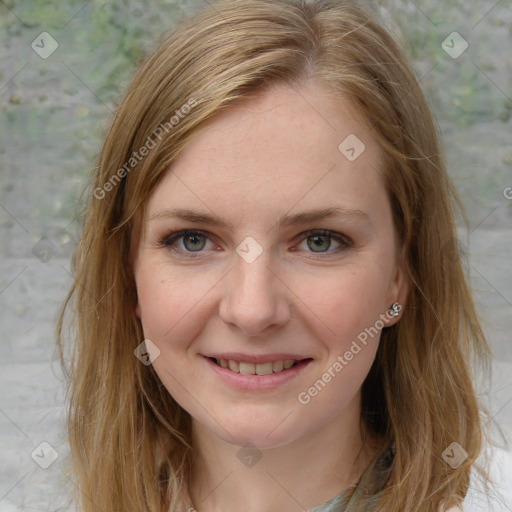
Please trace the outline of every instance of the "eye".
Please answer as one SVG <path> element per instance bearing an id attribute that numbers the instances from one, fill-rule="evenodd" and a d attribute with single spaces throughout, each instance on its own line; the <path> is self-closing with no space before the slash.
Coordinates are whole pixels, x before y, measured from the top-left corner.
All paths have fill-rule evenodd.
<path id="1" fill-rule="evenodd" d="M 169 234 L 162 240 L 161 245 L 172 249 L 179 252 L 186 252 L 198 253 L 202 251 L 207 244 L 207 241 L 211 241 L 206 233 L 198 230 L 183 230 Z M 181 240 L 181 244 L 177 242 Z M 177 246 L 181 245 L 181 247 Z"/>
<path id="2" fill-rule="evenodd" d="M 340 252 L 353 246 L 352 242 L 348 237 L 332 231 L 315 229 L 301 234 L 302 241 L 299 245 L 294 247 L 291 251 L 304 251 L 321 255 L 329 255 Z M 170 233 L 165 236 L 158 245 L 169 249 L 176 253 L 181 253 L 191 257 L 198 257 L 206 250 L 216 248 L 207 232 L 199 230 L 193 230 L 187 229 Z M 334 242 L 335 248 L 332 248 Z"/>
<path id="3" fill-rule="evenodd" d="M 320 253 L 334 253 L 352 246 L 352 242 L 346 237 L 338 233 L 327 230 L 312 230 L 302 234 L 305 238 L 303 242 L 298 247 L 299 250 L 306 250 L 303 246 L 304 242 L 305 242 L 309 251 L 307 252 Z M 338 245 L 335 249 L 331 250 L 330 251 L 333 241 Z"/>

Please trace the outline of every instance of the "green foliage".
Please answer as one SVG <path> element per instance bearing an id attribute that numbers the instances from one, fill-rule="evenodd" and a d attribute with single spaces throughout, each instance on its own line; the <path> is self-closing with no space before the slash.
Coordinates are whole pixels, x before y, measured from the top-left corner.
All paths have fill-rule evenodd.
<path id="1" fill-rule="evenodd" d="M 77 11 L 83 6 L 82 0 L 68 0 L 64 3 L 58 0 L 46 0 L 42 1 L 24 0 L 11 0 L 3 2 L 5 11 L 10 12 L 14 15 L 10 16 L 2 16 L 3 20 L 8 26 L 20 24 L 24 28 L 35 28 L 44 27 L 45 30 L 56 29 L 60 29 L 70 18 Z"/>

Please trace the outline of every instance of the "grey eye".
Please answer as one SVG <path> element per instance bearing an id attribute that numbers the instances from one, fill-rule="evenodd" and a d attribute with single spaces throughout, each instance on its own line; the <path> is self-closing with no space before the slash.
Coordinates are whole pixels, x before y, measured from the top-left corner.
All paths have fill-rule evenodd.
<path id="1" fill-rule="evenodd" d="M 199 234 L 191 234 L 183 236 L 183 243 L 185 247 L 188 251 L 199 251 L 203 249 L 206 243 L 206 236 Z"/>
<path id="2" fill-rule="evenodd" d="M 329 249 L 331 245 L 331 241 L 330 236 L 326 235 L 314 235 L 307 238 L 307 244 L 310 249 L 314 252 L 324 252 Z"/>

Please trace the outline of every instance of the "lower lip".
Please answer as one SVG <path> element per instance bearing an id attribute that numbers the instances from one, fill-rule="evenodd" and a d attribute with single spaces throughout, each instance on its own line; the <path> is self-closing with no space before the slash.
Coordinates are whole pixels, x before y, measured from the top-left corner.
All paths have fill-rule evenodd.
<path id="1" fill-rule="evenodd" d="M 290 368 L 279 372 L 267 375 L 248 375 L 234 372 L 218 365 L 213 361 L 203 356 L 205 360 L 212 370 L 225 382 L 239 389 L 249 391 L 257 391 L 274 389 L 283 384 L 297 377 L 312 361 L 311 359 L 305 360 Z"/>

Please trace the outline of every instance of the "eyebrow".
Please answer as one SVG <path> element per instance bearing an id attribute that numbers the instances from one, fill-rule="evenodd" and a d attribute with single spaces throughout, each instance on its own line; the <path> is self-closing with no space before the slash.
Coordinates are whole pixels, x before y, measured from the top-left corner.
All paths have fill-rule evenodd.
<path id="1" fill-rule="evenodd" d="M 271 230 L 308 223 L 321 220 L 343 217 L 365 220 L 371 224 L 369 215 L 362 210 L 339 207 L 331 207 L 331 208 L 312 210 L 291 215 L 284 215 L 276 222 Z M 208 212 L 177 208 L 159 210 L 150 216 L 149 221 L 157 219 L 171 217 L 199 224 L 206 224 L 214 226 L 233 228 L 232 224 L 224 221 L 216 215 L 211 215 Z"/>

